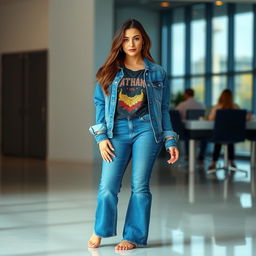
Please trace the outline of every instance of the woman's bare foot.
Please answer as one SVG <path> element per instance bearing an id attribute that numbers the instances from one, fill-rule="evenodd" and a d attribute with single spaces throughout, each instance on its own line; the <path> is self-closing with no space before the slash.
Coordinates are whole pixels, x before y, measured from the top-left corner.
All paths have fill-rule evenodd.
<path id="1" fill-rule="evenodd" d="M 90 238 L 88 242 L 88 247 L 92 248 L 96 248 L 100 246 L 101 241 L 101 237 L 100 237 L 95 234 L 93 234 Z"/>
<path id="2" fill-rule="evenodd" d="M 137 247 L 136 246 L 136 245 L 132 243 L 125 240 L 121 241 L 117 246 L 116 244 L 115 250 L 131 250 Z"/>

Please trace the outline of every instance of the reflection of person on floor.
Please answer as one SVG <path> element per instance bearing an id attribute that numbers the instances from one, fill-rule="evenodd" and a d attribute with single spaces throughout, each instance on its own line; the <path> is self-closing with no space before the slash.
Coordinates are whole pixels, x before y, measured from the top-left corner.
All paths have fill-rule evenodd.
<path id="1" fill-rule="evenodd" d="M 88 251 L 91 255 L 92 256 L 105 256 L 106 252 L 106 250 L 102 248 L 92 248 L 88 247 Z M 115 253 L 122 256 L 127 256 L 131 254 L 134 255 L 134 251 L 130 250 L 116 250 Z M 136 252 L 136 256 L 147 256 L 148 254 L 149 253 L 145 250 L 140 251 L 142 250 L 138 251 L 140 252 Z"/>
<path id="2" fill-rule="evenodd" d="M 179 111 L 182 119 L 184 120 L 187 119 L 186 114 L 187 114 L 187 110 L 193 110 L 191 109 L 200 110 L 205 110 L 205 106 L 194 98 L 194 90 L 190 88 L 186 89 L 183 96 L 184 100 L 178 104 L 175 108 L 175 109 Z M 201 140 L 200 143 L 198 159 L 201 162 L 205 161 L 204 160 L 205 155 L 207 146 L 207 141 L 205 140 Z M 187 158 L 188 156 L 188 141 L 186 141 L 185 143 L 186 153 Z"/>
<path id="3" fill-rule="evenodd" d="M 217 110 L 222 109 L 239 109 L 239 106 L 233 102 L 233 95 L 231 90 L 227 89 L 225 89 L 221 94 L 218 100 L 218 103 L 212 107 L 212 109 L 208 117 L 209 120 L 215 120 L 215 118 Z M 208 169 L 215 169 L 216 167 L 216 163 L 219 157 L 221 149 L 221 144 L 217 144 L 217 142 L 214 146 L 213 158 L 211 163 Z M 235 167 L 236 167 L 235 163 L 234 162 L 234 144 L 228 144 L 228 155 L 230 163 L 230 166 Z"/>
<path id="4" fill-rule="evenodd" d="M 99 253 L 99 249 L 95 248 L 92 248 L 88 247 L 88 251 L 90 252 L 92 256 L 101 256 L 100 251 Z"/>
<path id="5" fill-rule="evenodd" d="M 92 248 L 100 247 L 101 238 L 116 236 L 118 194 L 121 187 L 123 175 L 129 162 L 132 157 L 132 190 L 123 231 L 123 240 L 114 249 L 119 250 L 129 250 L 139 246 L 143 246 L 147 243 L 151 204 L 151 195 L 149 187 L 150 178 L 154 163 L 164 143 L 170 157 L 167 163 L 172 164 L 177 161 L 179 153 L 177 146 L 177 135 L 172 129 L 169 113 L 170 92 L 166 74 L 162 67 L 154 63 L 150 53 L 150 40 L 142 25 L 137 21 L 132 19 L 125 22 L 117 32 L 113 41 L 111 51 L 105 63 L 99 70 L 97 74 L 97 82 L 94 95 L 94 101 L 96 108 L 96 124 L 90 127 L 90 131 L 95 137 L 96 141 L 99 145 L 100 152 L 103 159 L 102 172 L 98 193 L 98 200 L 94 232 L 88 242 L 88 246 Z"/>

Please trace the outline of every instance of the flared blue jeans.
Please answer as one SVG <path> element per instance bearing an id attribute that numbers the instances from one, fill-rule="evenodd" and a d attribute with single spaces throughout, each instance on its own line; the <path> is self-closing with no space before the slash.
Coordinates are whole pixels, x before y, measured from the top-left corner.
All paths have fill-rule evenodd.
<path id="1" fill-rule="evenodd" d="M 131 193 L 123 230 L 123 239 L 131 242 L 139 246 L 147 244 L 148 233 L 150 217 L 151 205 L 152 196 L 150 191 L 149 184 L 154 162 L 161 150 L 163 143 L 156 143 L 148 114 L 138 118 L 115 120 L 113 138 L 110 140 L 113 146 L 116 157 L 112 157 L 113 161 L 109 163 L 104 161 L 102 165 L 102 173 L 98 193 L 98 202 L 96 212 L 96 217 L 94 230 L 96 235 L 103 237 L 110 237 L 116 235 L 117 219 L 117 212 L 118 194 L 120 191 L 123 176 L 129 162 L 132 159 Z"/>

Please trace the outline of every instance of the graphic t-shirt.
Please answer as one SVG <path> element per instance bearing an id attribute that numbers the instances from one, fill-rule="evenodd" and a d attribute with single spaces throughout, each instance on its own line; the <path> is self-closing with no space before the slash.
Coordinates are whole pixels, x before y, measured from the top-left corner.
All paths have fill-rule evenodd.
<path id="1" fill-rule="evenodd" d="M 144 78 L 144 74 L 145 70 L 133 71 L 124 67 L 124 75 L 118 86 L 118 91 L 117 89 L 118 96 L 118 100 L 116 108 L 116 114 L 115 118 L 118 119 L 130 118 L 142 116 L 148 112 L 148 105 L 146 91 L 146 84 Z"/>

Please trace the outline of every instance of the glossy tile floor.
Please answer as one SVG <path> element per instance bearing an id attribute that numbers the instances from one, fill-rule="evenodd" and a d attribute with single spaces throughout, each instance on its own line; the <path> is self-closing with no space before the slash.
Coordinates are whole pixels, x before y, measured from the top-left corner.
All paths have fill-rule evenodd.
<path id="1" fill-rule="evenodd" d="M 96 256 L 121 255 L 160 256 L 252 256 L 256 255 L 256 219 L 255 182 L 247 162 L 237 161 L 239 167 L 249 171 L 248 178 L 241 174 L 236 174 L 231 180 L 226 180 L 221 172 L 217 174 L 217 179 L 206 176 L 203 167 L 198 167 L 195 175 L 188 175 L 187 167 L 181 163 L 170 166 L 166 163 L 166 157 L 157 159 L 152 178 L 151 187 L 153 198 L 152 213 L 148 246 L 130 251 L 116 253 L 113 246 L 120 241 L 125 212 L 130 194 L 129 184 L 130 176 L 130 166 L 125 175 L 122 190 L 119 197 L 119 209 L 118 236 L 104 239 L 101 247 L 88 251 L 87 240 L 92 232 L 96 199 L 97 185 L 100 173 L 100 165 L 88 166 L 82 164 L 66 163 L 49 163 L 39 160 L 2 157 L 0 160 L 1 164 L 0 187 L 0 255 L 8 256 L 63 255 L 76 256 L 89 255 Z"/>

